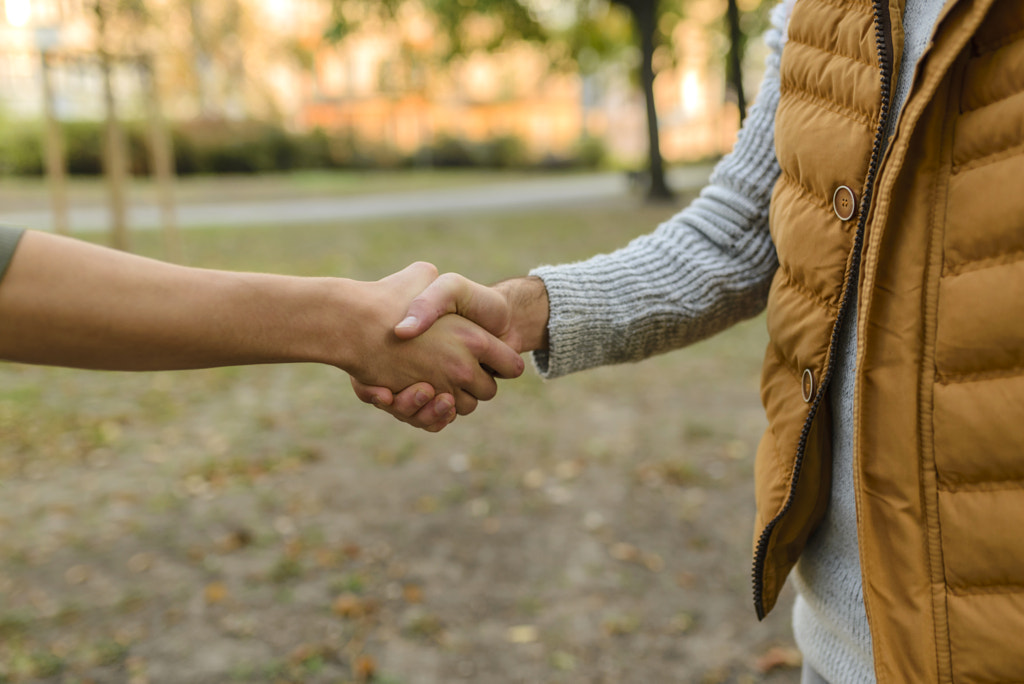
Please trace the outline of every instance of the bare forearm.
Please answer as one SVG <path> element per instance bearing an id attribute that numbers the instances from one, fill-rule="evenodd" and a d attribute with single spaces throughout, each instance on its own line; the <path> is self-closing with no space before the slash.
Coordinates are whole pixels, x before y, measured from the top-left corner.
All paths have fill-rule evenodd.
<path id="1" fill-rule="evenodd" d="M 181 267 L 46 234 L 31 231 L 23 237 L 0 290 L 0 357 L 15 361 L 99 369 L 134 370 L 177 369 L 283 361 L 327 360 L 322 349 L 326 332 L 324 311 L 343 296 L 344 283 L 332 279 L 300 278 L 262 274 L 237 273 Z M 336 365 L 343 365 L 344 350 L 340 349 Z"/>

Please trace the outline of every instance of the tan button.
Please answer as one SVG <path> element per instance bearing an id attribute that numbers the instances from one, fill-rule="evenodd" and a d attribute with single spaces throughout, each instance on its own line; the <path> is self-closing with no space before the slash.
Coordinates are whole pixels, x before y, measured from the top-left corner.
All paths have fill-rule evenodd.
<path id="1" fill-rule="evenodd" d="M 854 216 L 856 208 L 856 199 L 852 190 L 846 186 L 839 186 L 835 191 L 833 197 L 833 209 L 838 218 L 844 222 L 849 220 Z"/>
<path id="2" fill-rule="evenodd" d="M 802 397 L 805 403 L 809 403 L 813 397 L 814 393 L 814 378 L 811 369 L 805 369 L 802 376 L 801 385 Z"/>

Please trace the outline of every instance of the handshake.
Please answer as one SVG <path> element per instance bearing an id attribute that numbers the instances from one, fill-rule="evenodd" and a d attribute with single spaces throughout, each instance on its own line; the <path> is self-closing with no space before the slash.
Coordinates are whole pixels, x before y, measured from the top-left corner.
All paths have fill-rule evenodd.
<path id="1" fill-rule="evenodd" d="M 409 424 L 435 432 L 497 393 L 496 378 L 518 378 L 525 366 L 521 352 L 547 348 L 548 298 L 540 278 L 515 278 L 489 288 L 452 273 L 440 276 L 433 265 L 419 262 L 374 283 L 343 278 L 314 278 L 193 268 L 160 262 L 47 233 L 0 228 L 0 249 L 7 245 L 6 256 L 0 252 L 0 359 L 16 362 L 121 371 L 174 370 L 261 363 L 318 362 L 330 364 L 350 373 L 357 396 Z"/>
<path id="2" fill-rule="evenodd" d="M 421 261 L 374 283 L 355 283 L 367 290 L 355 299 L 362 324 L 345 327 L 358 332 L 355 348 L 361 350 L 352 362 L 341 366 L 350 373 L 354 391 L 360 399 L 390 413 L 399 420 L 431 432 L 439 432 L 458 416 L 471 413 L 480 401 L 490 400 L 497 394 L 496 378 L 515 378 L 522 374 L 525 364 L 519 353 L 547 348 L 548 299 L 544 283 L 537 277 L 514 278 L 487 287 L 450 272 L 440 276 L 433 265 Z"/>

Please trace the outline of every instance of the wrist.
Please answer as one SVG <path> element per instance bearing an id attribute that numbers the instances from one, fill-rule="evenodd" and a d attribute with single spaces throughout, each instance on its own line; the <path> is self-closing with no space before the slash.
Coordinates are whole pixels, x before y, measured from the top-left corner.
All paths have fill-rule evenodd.
<path id="1" fill-rule="evenodd" d="M 305 294 L 306 325 L 295 326 L 294 348 L 302 360 L 322 363 L 334 366 L 350 373 L 356 373 L 365 362 L 372 335 L 371 327 L 378 318 L 373 315 L 375 308 L 372 290 L 367 283 L 345 278 L 306 278 L 308 288 Z"/>
<path id="2" fill-rule="evenodd" d="M 493 287 L 506 298 L 512 313 L 511 327 L 512 335 L 518 338 L 522 352 L 544 350 L 548 348 L 548 331 L 549 301 L 547 291 L 542 279 L 536 276 L 525 276 L 496 283 Z"/>

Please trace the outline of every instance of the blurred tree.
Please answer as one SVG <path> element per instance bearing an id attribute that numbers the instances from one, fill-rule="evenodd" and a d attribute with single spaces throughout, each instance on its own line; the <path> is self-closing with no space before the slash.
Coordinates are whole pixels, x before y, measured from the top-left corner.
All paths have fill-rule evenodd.
<path id="1" fill-rule="evenodd" d="M 130 238 L 127 223 L 125 193 L 128 174 L 128 151 L 124 129 L 120 120 L 114 73 L 117 67 L 134 65 L 142 82 L 143 97 L 149 128 L 150 167 L 156 182 L 168 259 L 178 261 L 181 257 L 175 215 L 173 193 L 173 152 L 168 131 L 161 111 L 153 54 L 159 18 L 150 11 L 151 0 L 92 0 L 90 7 L 95 17 L 97 50 L 102 76 L 105 115 L 103 164 L 108 186 L 111 220 L 111 244 L 119 249 L 130 250 Z"/>
<path id="2" fill-rule="evenodd" d="M 457 55 L 480 49 L 494 51 L 511 43 L 524 40 L 548 46 L 553 65 L 563 66 L 580 63 L 581 56 L 587 61 L 593 62 L 621 56 L 627 40 L 632 40 L 640 50 L 639 80 L 646 102 L 649 154 L 649 176 L 648 197 L 654 199 L 670 198 L 672 194 L 665 181 L 659 138 L 653 85 L 656 74 L 654 60 L 656 50 L 669 36 L 680 16 L 679 12 L 662 10 L 671 3 L 656 0 L 332 0 L 332 21 L 326 35 L 329 40 L 337 42 L 354 32 L 367 20 L 393 21 L 404 3 L 418 1 L 434 18 L 446 43 L 438 56 L 446 62 Z M 474 40 L 468 24 L 485 16 L 501 30 L 492 32 L 482 43 Z M 624 9 L 634 24 L 633 36 L 626 38 L 616 8 Z"/>
<path id="3" fill-rule="evenodd" d="M 105 119 L 103 164 L 108 187 L 111 222 L 111 246 L 128 252 L 130 244 L 126 215 L 125 188 L 127 179 L 127 155 L 124 131 L 118 115 L 117 100 L 113 80 L 115 52 L 119 47 L 114 37 L 120 35 L 110 24 L 122 21 L 128 22 L 145 21 L 145 7 L 140 0 L 95 0 L 92 7 L 96 20 L 97 53 L 99 57 L 103 83 Z"/>
<path id="4" fill-rule="evenodd" d="M 746 117 L 746 100 L 743 81 L 742 59 L 745 43 L 740 23 L 739 7 L 736 0 L 727 0 L 727 20 L 729 40 L 729 46 L 727 64 L 727 83 L 735 95 L 741 124 Z"/>
<path id="5" fill-rule="evenodd" d="M 689 0 L 330 0 L 333 12 L 326 38 L 338 43 L 368 20 L 393 22 L 405 4 L 415 3 L 424 8 L 435 20 L 444 44 L 439 56 L 442 61 L 476 50 L 494 51 L 517 41 L 528 41 L 548 47 L 553 64 L 562 67 L 577 65 L 583 71 L 593 70 L 599 62 L 624 58 L 630 42 L 639 49 L 638 80 L 645 98 L 648 135 L 648 197 L 652 199 L 670 198 L 672 194 L 665 180 L 653 86 L 656 78 L 659 46 L 671 44 L 672 34 Z M 756 26 L 744 26 L 737 0 L 724 0 L 728 49 L 726 70 L 728 88 L 736 98 L 742 122 L 746 109 L 742 65 L 746 42 L 745 29 L 761 31 L 765 22 L 763 10 L 756 12 Z M 469 25 L 481 17 L 486 17 L 499 29 L 488 34 L 483 41 L 473 40 Z M 632 25 L 632 33 L 624 29 L 623 13 Z M 764 4 L 757 0 L 748 0 L 744 5 L 758 7 Z"/>
<path id="6" fill-rule="evenodd" d="M 660 41 L 670 34 L 678 15 L 674 13 L 662 12 L 664 3 L 659 0 L 612 0 L 613 3 L 625 7 L 632 16 L 641 53 L 640 68 L 640 82 L 645 98 L 648 129 L 649 159 L 649 180 L 648 197 L 652 199 L 667 199 L 673 196 L 665 180 L 663 160 L 660 149 L 659 135 L 653 85 L 656 74 L 654 67 L 654 55 Z"/>

